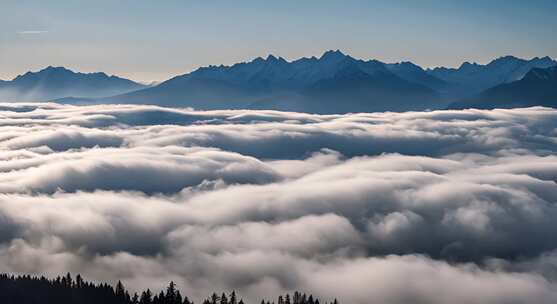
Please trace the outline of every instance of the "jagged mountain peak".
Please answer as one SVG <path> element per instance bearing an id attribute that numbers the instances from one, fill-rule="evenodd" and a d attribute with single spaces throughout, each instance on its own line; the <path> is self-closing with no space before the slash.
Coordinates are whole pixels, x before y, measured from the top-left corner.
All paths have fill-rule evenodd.
<path id="1" fill-rule="evenodd" d="M 103 78 L 112 79 L 125 80 L 125 79 L 114 75 L 110 75 L 110 76 L 103 72 L 96 72 L 88 73 L 76 72 L 72 70 L 62 66 L 50 66 L 50 65 L 36 72 L 29 71 L 24 74 L 16 76 L 13 81 L 21 80 L 26 78 L 33 77 L 55 77 L 60 76 L 64 77 L 68 76 L 87 77 Z"/>
<path id="2" fill-rule="evenodd" d="M 74 72 L 62 66 L 52 66 L 50 65 L 45 68 L 41 70 L 38 72 L 36 73 L 47 72 L 70 72 L 74 73 Z"/>
<path id="3" fill-rule="evenodd" d="M 278 61 L 278 58 L 271 54 L 269 54 L 266 59 L 266 61 Z"/>
<path id="4" fill-rule="evenodd" d="M 320 61 L 335 62 L 339 61 L 346 58 L 352 58 L 349 56 L 344 54 L 344 53 L 337 49 L 338 50 L 331 50 L 324 52 L 322 56 L 319 59 Z"/>
<path id="5" fill-rule="evenodd" d="M 421 67 L 409 61 L 400 61 L 402 62 L 392 63 L 388 65 L 392 66 L 406 68 L 406 69 L 418 71 L 423 71 L 425 70 Z"/>
<path id="6" fill-rule="evenodd" d="M 557 65 L 557 61 L 556 61 L 552 58 L 548 56 L 543 56 L 545 57 L 534 57 L 531 61 L 537 62 L 542 64 L 551 65 Z"/>
<path id="7" fill-rule="evenodd" d="M 274 64 L 278 63 L 282 64 L 284 63 L 288 63 L 284 58 L 279 56 L 279 57 L 274 56 L 273 54 L 269 54 L 265 60 L 268 63 L 274 63 Z"/>
<path id="8" fill-rule="evenodd" d="M 346 56 L 343 52 L 338 49 L 334 50 L 328 50 L 323 53 L 321 57 L 334 55 L 337 56 Z"/>
<path id="9" fill-rule="evenodd" d="M 483 66 L 475 62 L 469 63 L 471 62 L 466 61 L 462 63 L 458 69 L 461 70 L 465 69 L 476 68 L 481 66 Z"/>
<path id="10" fill-rule="evenodd" d="M 19 75 L 12 80 L 17 82 L 19 81 L 23 81 L 30 78 L 43 77 L 49 77 L 55 75 L 62 75 L 74 74 L 74 72 L 64 67 L 58 66 L 59 67 L 51 66 L 47 66 L 47 67 L 40 70 L 36 72 L 29 71 L 24 74 Z"/>
<path id="11" fill-rule="evenodd" d="M 505 55 L 503 56 L 497 57 L 497 58 L 491 61 L 492 62 L 508 61 L 525 60 L 512 55 Z"/>
<path id="12" fill-rule="evenodd" d="M 490 62 L 485 66 L 487 67 L 491 67 L 491 66 L 495 67 L 499 66 L 512 65 L 522 64 L 528 61 L 511 55 L 507 55 L 495 59 Z"/>

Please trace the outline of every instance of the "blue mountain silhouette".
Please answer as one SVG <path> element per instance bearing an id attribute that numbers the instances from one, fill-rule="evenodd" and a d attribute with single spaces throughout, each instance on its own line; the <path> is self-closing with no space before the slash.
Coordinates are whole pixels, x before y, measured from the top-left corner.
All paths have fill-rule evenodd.
<path id="1" fill-rule="evenodd" d="M 501 84 L 519 80 L 533 68 L 547 68 L 557 65 L 557 62 L 548 57 L 541 58 L 537 57 L 530 60 L 521 59 L 513 56 L 505 56 L 494 60 L 485 65 L 474 63 L 465 62 L 458 69 L 450 68 L 437 68 L 427 71 L 429 74 L 445 81 L 449 84 L 448 94 L 446 96 L 451 99 L 459 99 L 474 96 L 484 90 Z"/>
<path id="2" fill-rule="evenodd" d="M 0 82 L 0 100 L 17 101 L 41 101 L 71 96 L 88 97 L 95 98 L 120 94 L 134 90 L 145 88 L 146 86 L 126 79 L 114 76 L 109 76 L 103 72 L 93 73 L 77 73 L 62 67 L 54 67 L 50 66 L 37 72 L 28 72 L 15 78 L 10 81 L 4 81 Z"/>
<path id="3" fill-rule="evenodd" d="M 231 66 L 212 66 L 201 68 L 191 73 L 175 77 L 154 87 L 104 99 L 100 102 L 147 103 L 154 103 L 172 106 L 188 106 L 201 109 L 240 108 L 258 108 L 325 113 L 338 113 L 358 111 L 374 111 L 430 108 L 439 104 L 439 97 L 435 90 L 425 85 L 442 86 L 444 82 L 429 75 L 422 69 L 413 65 L 389 65 L 374 60 L 366 61 L 355 59 L 338 51 L 326 51 L 321 57 L 303 58 L 290 62 L 280 57 L 270 55 L 266 58 L 257 58 L 249 62 L 236 64 Z M 420 80 L 413 82 L 406 79 Z"/>
<path id="4" fill-rule="evenodd" d="M 557 108 L 557 65 L 546 69 L 536 68 L 531 69 L 522 79 L 508 83 L 501 84 L 489 89 L 474 97 L 470 98 L 451 104 L 450 108 L 458 109 L 467 108 L 480 108 L 484 109 L 503 108 L 525 107 L 536 106 L 544 106 Z"/>

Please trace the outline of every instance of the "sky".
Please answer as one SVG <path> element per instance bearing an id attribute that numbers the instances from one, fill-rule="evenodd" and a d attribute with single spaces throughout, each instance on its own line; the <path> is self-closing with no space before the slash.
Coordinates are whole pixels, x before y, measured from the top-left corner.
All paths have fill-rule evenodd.
<path id="1" fill-rule="evenodd" d="M 305 56 L 318 56 L 328 49 L 339 49 L 357 58 L 379 60 L 388 62 L 411 61 L 424 67 L 445 66 L 458 66 L 464 61 L 485 63 L 504 54 L 527 58 L 539 56 L 557 57 L 557 42 L 555 38 L 557 2 L 549 0 L 511 1 L 439 1 L 435 0 L 413 1 L 361 1 L 357 0 L 335 1 L 176 1 L 123 0 L 119 1 L 74 1 L 2 0 L 0 6 L 0 79 L 7 80 L 30 70 L 36 71 L 49 65 L 60 66 L 83 72 L 102 71 L 144 82 L 159 81 L 211 64 L 231 64 L 270 54 L 281 56 L 289 60 Z"/>

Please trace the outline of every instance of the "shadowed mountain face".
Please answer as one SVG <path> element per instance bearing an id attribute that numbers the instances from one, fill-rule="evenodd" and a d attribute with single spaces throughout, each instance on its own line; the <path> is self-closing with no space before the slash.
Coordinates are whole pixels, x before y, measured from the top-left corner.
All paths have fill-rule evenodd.
<path id="1" fill-rule="evenodd" d="M 402 62 L 398 63 L 386 64 L 387 69 L 398 76 L 410 82 L 420 84 L 436 90 L 443 90 L 448 88 L 449 84 L 445 81 L 435 76 L 429 74 L 420 67 L 410 62 Z"/>
<path id="2" fill-rule="evenodd" d="M 537 57 L 530 60 L 526 60 L 510 56 L 505 56 L 494 60 L 486 65 L 465 62 L 458 69 L 450 68 L 437 68 L 426 71 L 431 75 L 443 80 L 449 83 L 449 87 L 447 97 L 451 99 L 460 99 L 473 96 L 487 89 L 501 84 L 508 83 L 522 79 L 532 68 L 547 68 L 557 65 L 557 62 L 548 57 L 539 58 Z"/>
<path id="3" fill-rule="evenodd" d="M 144 85 L 125 79 L 114 76 L 109 76 L 104 73 L 77 73 L 62 67 L 52 67 L 50 66 L 38 72 L 27 72 L 26 74 L 18 76 L 11 81 L 0 81 L 0 99 L 6 101 L 41 101 L 73 96 L 78 97 L 95 98 L 119 94 L 145 88 Z"/>
<path id="4" fill-rule="evenodd" d="M 557 107 L 557 65 L 546 69 L 535 68 L 531 70 L 520 80 L 499 85 L 489 89 L 483 92 L 476 97 L 467 99 L 453 104 L 449 107 L 457 109 L 468 108 L 480 108 L 484 109 L 524 107 L 537 106 Z"/>
<path id="5" fill-rule="evenodd" d="M 389 65 L 373 60 L 368 61 L 358 60 L 337 51 L 328 51 L 319 58 L 304 58 L 291 62 L 270 55 L 266 59 L 258 58 L 250 62 L 236 64 L 232 66 L 212 66 L 199 69 L 191 73 L 175 77 L 155 87 L 100 100 L 102 102 L 135 103 L 156 103 L 160 105 L 177 106 L 189 106 L 199 109 L 240 108 L 257 108 L 324 113 L 341 113 L 361 111 L 374 111 L 436 108 L 441 106 L 437 93 L 425 84 L 442 86 L 444 82 L 429 75 L 421 68 L 404 64 L 396 65 Z"/>
<path id="6" fill-rule="evenodd" d="M 381 111 L 397 111 L 420 110 L 438 107 L 438 98 L 433 90 L 418 84 L 408 82 L 385 70 L 378 71 L 371 74 L 364 72 L 356 65 L 347 65 L 336 73 L 330 78 L 320 80 L 302 90 L 295 104 L 278 103 L 274 101 L 255 103 L 252 108 L 313 112 L 330 114 L 337 113 Z"/>

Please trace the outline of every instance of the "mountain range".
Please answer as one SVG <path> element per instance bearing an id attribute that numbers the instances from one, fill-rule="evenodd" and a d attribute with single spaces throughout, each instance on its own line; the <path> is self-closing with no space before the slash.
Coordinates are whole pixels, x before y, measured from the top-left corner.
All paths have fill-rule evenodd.
<path id="1" fill-rule="evenodd" d="M 510 56 L 500 57 L 485 65 L 464 62 L 459 68 L 444 68 L 424 69 L 410 62 L 386 63 L 380 61 L 356 59 L 337 50 L 325 52 L 322 56 L 288 61 L 274 55 L 228 66 L 210 66 L 200 68 L 190 73 L 177 76 L 153 86 L 145 86 L 126 79 L 101 73 L 83 74 L 60 68 L 49 67 L 36 73 L 29 72 L 10 81 L 0 82 L 0 96 L 11 95 L 18 100 L 53 100 L 70 103 L 114 103 L 155 104 L 167 106 L 192 107 L 198 109 L 269 109 L 323 113 L 333 113 L 438 109 L 471 105 L 480 106 L 493 96 L 499 96 L 503 99 L 520 95 L 506 92 L 516 90 L 515 86 L 528 90 L 545 90 L 541 94 L 552 94 L 544 85 L 537 86 L 532 83 L 545 81 L 536 77 L 557 64 L 553 59 L 546 57 L 527 60 Z M 530 85 L 515 84 L 524 80 Z M 529 100 L 520 99 L 527 105 Z"/>
<path id="2" fill-rule="evenodd" d="M 357 111 L 373 111 L 419 109 L 435 106 L 439 101 L 439 97 L 435 90 L 421 83 L 413 82 L 406 79 L 418 79 L 422 82 L 437 84 L 439 81 L 430 77 L 421 68 L 417 73 L 413 71 L 415 67 L 395 66 L 398 72 L 394 74 L 386 64 L 373 60 L 368 61 L 358 60 L 337 51 L 328 51 L 319 58 L 304 58 L 290 62 L 271 55 L 266 58 L 257 58 L 249 62 L 236 64 L 231 66 L 211 66 L 201 68 L 193 72 L 175 77 L 154 87 L 100 100 L 102 102 L 135 103 L 152 103 L 155 99 L 157 104 L 169 106 L 190 106 L 200 109 L 243 108 L 257 108 L 324 113 L 333 113 Z"/>
<path id="3" fill-rule="evenodd" d="M 486 90 L 477 96 L 453 103 L 448 107 L 453 109 L 474 108 L 488 109 L 501 108 L 528 107 L 531 106 L 543 106 L 557 108 L 557 65 L 546 69 L 536 68 L 531 69 L 524 77 L 519 80 L 501 84 Z"/>
<path id="4" fill-rule="evenodd" d="M 448 96 L 451 99 L 460 99 L 474 96 L 480 92 L 490 88 L 501 84 L 519 80 L 533 68 L 548 68 L 557 65 L 557 62 L 549 57 L 540 58 L 536 57 L 530 60 L 521 59 L 511 56 L 505 56 L 494 60 L 485 65 L 474 63 L 465 62 L 457 69 L 442 67 L 428 70 L 427 73 L 445 81 L 451 85 Z"/>
<path id="5" fill-rule="evenodd" d="M 103 72 L 93 73 L 77 73 L 62 67 L 54 67 L 50 66 L 37 72 L 28 72 L 15 78 L 10 81 L 0 81 L 0 100 L 5 101 L 41 101 L 73 96 L 77 97 L 96 98 L 116 95 L 135 90 L 146 88 L 147 86 L 122 78 L 115 76 L 109 76 Z"/>

